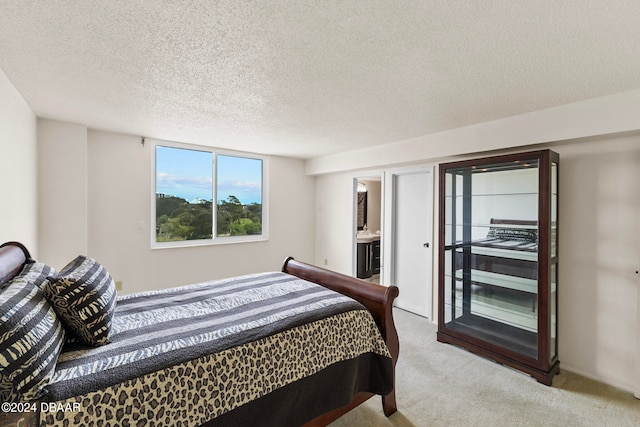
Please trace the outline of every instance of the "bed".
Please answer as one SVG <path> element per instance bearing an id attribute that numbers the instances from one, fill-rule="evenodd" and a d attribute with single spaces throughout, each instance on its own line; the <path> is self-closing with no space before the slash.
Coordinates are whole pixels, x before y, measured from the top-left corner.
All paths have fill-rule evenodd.
<path id="1" fill-rule="evenodd" d="M 88 425 L 115 426 L 130 425 L 215 426 L 256 425 L 326 425 L 376 394 L 382 396 L 382 408 L 387 417 L 396 411 L 394 378 L 399 346 L 391 309 L 399 289 L 376 285 L 287 258 L 280 271 L 242 276 L 164 290 L 117 297 L 109 272 L 95 260 L 80 256 L 59 271 L 31 259 L 28 249 L 16 241 L 0 245 L 0 329 L 0 404 L 0 425 Z M 67 296 L 87 283 L 93 283 L 94 295 Z M 91 315 L 81 321 L 73 317 L 71 307 L 81 307 Z"/>

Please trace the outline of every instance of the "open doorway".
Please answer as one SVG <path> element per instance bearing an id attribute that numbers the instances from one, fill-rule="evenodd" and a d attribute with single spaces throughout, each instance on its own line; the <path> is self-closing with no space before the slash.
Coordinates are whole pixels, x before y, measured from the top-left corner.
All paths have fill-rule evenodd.
<path id="1" fill-rule="evenodd" d="M 353 239 L 353 276 L 375 283 L 380 283 L 382 267 L 382 234 L 383 190 L 382 175 L 369 175 L 354 177 L 353 184 L 354 216 Z"/>

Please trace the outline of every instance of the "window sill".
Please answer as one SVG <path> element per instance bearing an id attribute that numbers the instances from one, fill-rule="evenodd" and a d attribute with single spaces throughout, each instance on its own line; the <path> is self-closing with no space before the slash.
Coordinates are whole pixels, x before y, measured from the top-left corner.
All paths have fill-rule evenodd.
<path id="1" fill-rule="evenodd" d="M 255 235 L 249 236 L 242 236 L 224 237 L 208 240 L 186 241 L 164 242 L 159 243 L 155 241 L 151 243 L 151 249 L 163 249 L 182 248 L 193 247 L 212 246 L 245 243 L 254 243 L 268 241 L 268 236 L 262 235 L 259 236 Z"/>

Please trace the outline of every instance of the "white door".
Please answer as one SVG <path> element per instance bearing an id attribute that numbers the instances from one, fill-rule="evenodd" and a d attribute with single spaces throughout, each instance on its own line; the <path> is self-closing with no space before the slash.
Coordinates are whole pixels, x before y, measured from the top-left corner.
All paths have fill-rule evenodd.
<path id="1" fill-rule="evenodd" d="M 393 204 L 394 208 L 393 225 L 392 283 L 399 287 L 400 294 L 396 301 L 396 306 L 419 315 L 432 319 L 432 310 L 433 292 L 432 288 L 433 246 L 432 238 L 433 234 L 432 226 L 433 222 L 433 174 L 431 170 L 421 170 L 404 173 L 393 174 Z"/>

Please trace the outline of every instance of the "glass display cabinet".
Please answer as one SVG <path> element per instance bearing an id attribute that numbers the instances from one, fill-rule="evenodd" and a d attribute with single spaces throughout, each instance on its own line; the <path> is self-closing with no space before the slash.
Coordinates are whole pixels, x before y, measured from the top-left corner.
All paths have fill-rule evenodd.
<path id="1" fill-rule="evenodd" d="M 454 344 L 529 374 L 542 383 L 551 385 L 553 376 L 559 372 L 557 333 L 558 217 L 558 154 L 549 150 L 538 151 L 440 164 L 439 246 L 439 296 L 438 341 Z"/>

